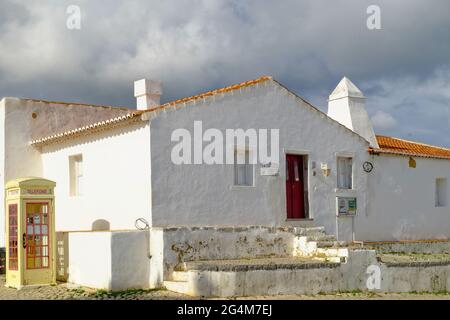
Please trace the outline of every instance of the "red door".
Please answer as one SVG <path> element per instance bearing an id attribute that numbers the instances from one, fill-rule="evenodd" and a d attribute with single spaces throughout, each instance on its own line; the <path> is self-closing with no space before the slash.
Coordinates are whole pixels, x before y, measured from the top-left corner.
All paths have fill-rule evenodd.
<path id="1" fill-rule="evenodd" d="M 303 169 L 303 157 L 299 155 L 286 155 L 286 192 L 287 214 L 287 219 L 301 219 L 305 218 L 304 192 Z"/>

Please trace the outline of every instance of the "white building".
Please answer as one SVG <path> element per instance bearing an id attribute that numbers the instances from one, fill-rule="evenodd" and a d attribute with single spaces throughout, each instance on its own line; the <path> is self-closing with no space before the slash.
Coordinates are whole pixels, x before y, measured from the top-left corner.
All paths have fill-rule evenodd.
<path id="1" fill-rule="evenodd" d="M 91 268 L 92 252 L 84 253 L 86 246 L 100 254 L 103 263 L 96 263 L 96 268 L 117 269 L 116 276 L 125 278 L 130 274 L 125 271 L 131 263 L 142 265 L 142 274 L 134 277 L 134 283 L 125 286 L 149 286 L 141 279 L 149 277 L 151 287 L 160 281 L 161 274 L 152 269 L 158 262 L 156 251 L 165 254 L 166 238 L 158 236 L 158 230 L 180 227 L 247 227 L 251 226 L 282 227 L 323 226 L 326 232 L 341 241 L 387 241 L 450 238 L 449 180 L 450 176 L 450 150 L 389 137 L 376 136 L 364 106 L 365 96 L 349 79 L 344 78 L 329 97 L 328 116 L 270 77 L 261 78 L 172 102 L 160 105 L 161 83 L 153 81 L 139 81 L 134 84 L 138 110 L 6 97 L 0 102 L 1 140 L 1 177 L 3 181 L 26 176 L 37 176 L 56 181 L 56 230 L 69 234 L 70 249 L 71 259 L 78 259 L 78 268 Z M 174 130 L 186 129 L 193 134 L 195 121 L 201 121 L 203 132 L 212 128 L 224 133 L 228 129 L 279 129 L 279 165 L 273 164 L 268 169 L 259 164 L 242 166 L 235 164 L 175 164 L 171 157 L 176 142 L 171 141 Z M 109 284 L 85 275 L 79 277 L 74 270 L 69 277 L 72 281 L 96 287 L 116 288 L 110 275 Z M 141 246 L 141 236 L 123 236 L 119 231 L 135 231 L 144 221 L 150 229 L 150 249 Z M 241 150 L 230 144 L 224 144 L 224 149 L 233 148 L 232 152 L 254 154 L 253 145 Z M 0 246 L 4 246 L 4 212 L 1 213 Z M 114 247 L 117 254 L 105 253 L 101 246 Z M 350 200 L 350 208 L 340 208 L 340 200 Z M 337 214 L 341 209 L 348 209 L 356 215 Z M 145 250 L 153 252 L 150 263 Z M 122 265 L 124 259 L 130 261 Z"/>

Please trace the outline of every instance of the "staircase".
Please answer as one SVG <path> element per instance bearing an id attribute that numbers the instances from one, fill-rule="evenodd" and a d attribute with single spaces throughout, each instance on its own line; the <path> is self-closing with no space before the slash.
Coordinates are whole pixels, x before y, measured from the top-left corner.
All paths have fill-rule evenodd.
<path id="1" fill-rule="evenodd" d="M 274 272 L 286 270 L 297 270 L 294 272 L 313 272 L 312 269 L 321 269 L 326 270 L 337 266 L 346 261 L 348 254 L 348 249 L 345 243 L 337 241 L 335 237 L 326 234 L 324 227 L 310 227 L 306 228 L 293 228 L 291 232 L 293 233 L 293 242 L 292 251 L 283 256 L 253 259 L 240 259 L 238 256 L 236 260 L 189 261 L 183 262 L 178 264 L 172 273 L 171 279 L 164 280 L 164 285 L 167 290 L 190 295 L 196 295 L 200 287 L 204 291 L 206 286 L 213 286 L 218 290 L 217 288 L 222 286 L 217 283 L 224 282 L 225 286 L 230 288 L 230 295 L 234 295 L 235 291 L 228 286 L 237 279 L 233 278 L 232 274 L 242 273 L 259 270 L 267 272 Z M 215 272 L 220 272 L 221 276 L 213 281 L 207 277 L 208 271 Z M 220 277 L 231 277 L 230 280 L 224 281 Z M 220 295 L 227 296 L 226 292 Z M 202 285 L 202 278 L 204 281 Z"/>
<path id="2" fill-rule="evenodd" d="M 327 235 L 323 227 L 317 227 L 315 233 L 307 233 L 304 235 L 300 235 L 294 239 L 294 248 L 293 257 L 309 257 L 315 259 L 323 260 L 323 261 L 340 263 L 345 262 L 348 255 L 347 242 L 337 241 L 335 235 Z"/>

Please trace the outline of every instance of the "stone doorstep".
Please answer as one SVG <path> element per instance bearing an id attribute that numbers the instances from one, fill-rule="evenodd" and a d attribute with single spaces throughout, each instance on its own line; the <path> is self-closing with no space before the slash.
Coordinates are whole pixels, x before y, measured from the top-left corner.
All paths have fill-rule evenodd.
<path id="1" fill-rule="evenodd" d="M 251 259 L 229 260 L 192 261 L 183 263 L 177 266 L 176 271 L 207 271 L 240 272 L 260 270 L 271 270 L 288 269 L 288 270 L 303 269 L 336 268 L 340 266 L 340 262 L 328 262 L 313 258 L 269 258 L 265 259 Z"/>

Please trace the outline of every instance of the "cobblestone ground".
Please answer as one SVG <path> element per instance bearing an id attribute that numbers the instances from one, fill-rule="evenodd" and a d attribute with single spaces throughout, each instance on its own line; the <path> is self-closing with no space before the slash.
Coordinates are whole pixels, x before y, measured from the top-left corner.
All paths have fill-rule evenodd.
<path id="1" fill-rule="evenodd" d="M 64 282 L 54 286 L 44 286 L 36 288 L 19 290 L 5 287 L 5 276 L 0 274 L 0 300 L 85 300 L 153 300 L 176 299 L 190 299 L 187 296 L 175 293 L 165 290 L 131 290 L 122 292 L 108 293 L 102 290 L 98 290 L 85 288 L 69 288 Z"/>
<path id="2" fill-rule="evenodd" d="M 108 293 L 104 291 L 85 288 L 68 288 L 64 282 L 54 286 L 46 286 L 30 289 L 18 290 L 5 287 L 5 279 L 4 275 L 0 275 L 0 300 L 168 300 L 192 299 L 194 298 L 164 290 L 131 290 L 122 292 Z M 267 296 L 254 296 L 237 298 L 237 300 L 255 299 L 264 300 L 282 299 L 291 300 L 385 300 L 389 299 L 400 300 L 450 300 L 450 294 L 385 294 L 363 293 L 356 292 L 354 293 L 324 294 L 307 296 L 303 295 Z"/>

